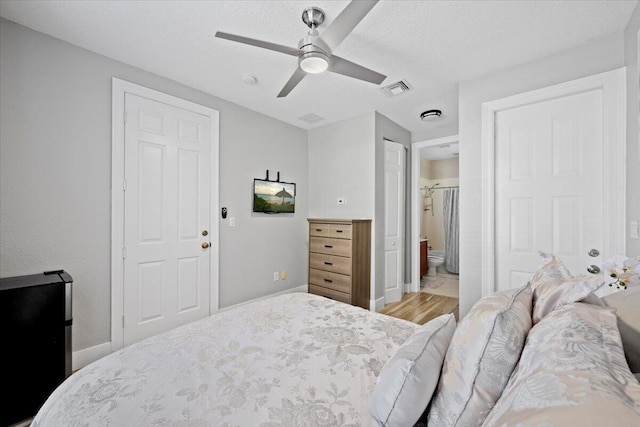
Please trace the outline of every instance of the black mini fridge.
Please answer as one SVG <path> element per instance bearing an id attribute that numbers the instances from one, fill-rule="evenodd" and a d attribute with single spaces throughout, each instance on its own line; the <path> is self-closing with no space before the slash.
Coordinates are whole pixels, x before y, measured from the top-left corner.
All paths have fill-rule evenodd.
<path id="1" fill-rule="evenodd" d="M 2 390 L 0 417 L 0 426 L 6 426 L 33 417 L 52 391 L 71 374 L 72 282 L 72 277 L 62 269 L 33 275 L 0 279 L 0 390 Z"/>

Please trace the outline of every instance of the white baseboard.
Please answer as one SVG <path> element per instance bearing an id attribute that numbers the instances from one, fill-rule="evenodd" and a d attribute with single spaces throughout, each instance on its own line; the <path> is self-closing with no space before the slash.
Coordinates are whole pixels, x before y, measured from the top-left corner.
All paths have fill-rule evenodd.
<path id="1" fill-rule="evenodd" d="M 264 296 L 246 301 L 229 306 L 222 308 L 220 308 L 218 312 L 222 312 L 230 310 L 237 307 L 258 301 L 268 298 L 276 296 L 290 293 L 301 292 L 305 293 L 308 292 L 308 285 L 306 284 L 300 286 Z"/>
<path id="2" fill-rule="evenodd" d="M 382 297 L 376 300 L 370 300 L 370 311 L 374 311 L 377 312 L 384 308 L 385 304 L 385 299 L 386 298 Z"/>
<path id="3" fill-rule="evenodd" d="M 91 347 L 73 352 L 72 357 L 72 370 L 74 371 L 80 369 L 97 360 L 111 353 L 112 349 L 111 342 L 106 342 L 101 344 Z"/>

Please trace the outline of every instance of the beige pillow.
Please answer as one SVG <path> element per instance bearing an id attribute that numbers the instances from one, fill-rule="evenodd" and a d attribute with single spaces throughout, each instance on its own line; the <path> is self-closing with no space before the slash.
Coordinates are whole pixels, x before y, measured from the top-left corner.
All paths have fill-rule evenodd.
<path id="1" fill-rule="evenodd" d="M 552 311 L 563 305 L 583 300 L 589 297 L 592 293 L 603 285 L 604 281 L 601 276 L 594 276 L 574 278 L 559 259 L 554 255 L 547 254 L 539 252 L 544 259 L 543 263 L 537 269 L 530 281 L 533 292 L 533 304 L 532 321 L 534 325 L 547 315 Z"/>
<path id="2" fill-rule="evenodd" d="M 552 312 L 531 329 L 519 363 L 501 397 L 482 426 L 572 426 L 591 427 L 614 426 L 640 426 L 640 385 L 634 378 L 625 361 L 613 311 L 609 308 L 583 303 L 576 303 L 563 306 Z"/>
<path id="3" fill-rule="evenodd" d="M 447 314 L 432 320 L 418 329 L 414 335 L 405 342 L 387 362 L 381 372 L 371 397 L 370 408 L 373 425 L 384 426 L 410 426 L 415 424 L 426 408 L 437 385 L 444 357 L 456 327 L 456 322 L 453 314 Z"/>
<path id="4" fill-rule="evenodd" d="M 532 321 L 535 326 L 538 322 L 543 318 L 554 310 L 564 305 L 581 301 L 589 297 L 595 291 L 605 284 L 602 276 L 593 276 L 591 277 L 578 277 L 564 281 L 551 281 L 542 283 L 534 288 L 534 304 L 533 308 Z"/>
<path id="5" fill-rule="evenodd" d="M 528 332 L 531 326 L 532 290 L 528 284 L 518 289 L 494 293 L 478 301 L 462 321 L 455 333 L 445 359 L 442 375 L 428 415 L 428 425 L 441 427 L 458 426 L 463 427 L 480 425 L 500 396 L 518 360 Z"/>
<path id="6" fill-rule="evenodd" d="M 640 373 L 640 287 L 633 287 L 608 295 L 602 299 L 608 307 L 616 308 L 617 324 L 619 330 L 626 359 L 632 372 L 636 373 Z"/>

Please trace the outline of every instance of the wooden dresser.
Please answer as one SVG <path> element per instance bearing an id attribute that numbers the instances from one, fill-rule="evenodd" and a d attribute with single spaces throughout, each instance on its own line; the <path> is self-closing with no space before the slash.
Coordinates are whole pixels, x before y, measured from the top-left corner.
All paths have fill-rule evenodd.
<path id="1" fill-rule="evenodd" d="M 309 223 L 309 293 L 323 296 L 367 309 L 369 308 L 371 263 L 371 220 L 329 219 L 308 219 Z"/>

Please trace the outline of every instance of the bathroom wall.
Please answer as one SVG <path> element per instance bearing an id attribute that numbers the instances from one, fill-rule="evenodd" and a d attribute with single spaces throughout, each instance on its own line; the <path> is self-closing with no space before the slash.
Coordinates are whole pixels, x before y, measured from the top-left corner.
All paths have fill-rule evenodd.
<path id="1" fill-rule="evenodd" d="M 440 187 L 455 186 L 459 186 L 459 165 L 458 158 L 445 159 L 429 161 L 424 159 L 421 162 L 421 187 L 427 186 L 431 187 L 437 183 L 440 184 L 432 194 L 433 200 L 433 209 L 429 211 L 423 209 L 422 214 L 422 237 L 429 238 L 429 246 L 434 250 L 444 250 L 443 208 L 443 200 L 444 190 L 436 190 Z M 423 190 L 422 194 L 424 198 L 426 194 Z"/>

